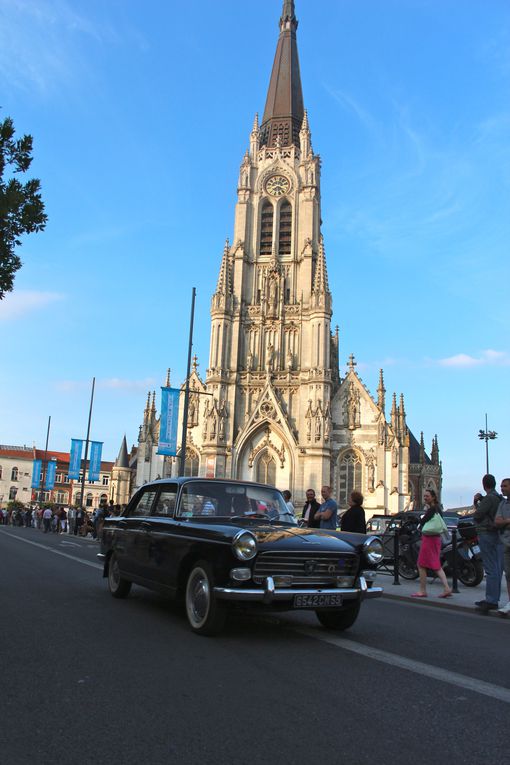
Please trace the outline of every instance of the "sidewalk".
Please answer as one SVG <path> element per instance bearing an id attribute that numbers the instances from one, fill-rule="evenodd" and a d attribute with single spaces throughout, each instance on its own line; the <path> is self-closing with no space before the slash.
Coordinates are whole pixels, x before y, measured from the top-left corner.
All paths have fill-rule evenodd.
<path id="1" fill-rule="evenodd" d="M 419 584 L 418 579 L 410 581 L 399 577 L 400 585 L 393 585 L 393 575 L 383 571 L 379 571 L 375 582 L 375 586 L 382 586 L 384 590 L 383 598 L 391 599 L 433 607 L 480 614 L 481 618 L 487 614 L 480 613 L 474 606 L 475 601 L 483 600 L 485 595 L 485 580 L 476 587 L 466 587 L 459 582 L 458 585 L 459 593 L 454 593 L 451 598 L 441 599 L 437 597 L 444 589 L 438 580 L 427 579 L 427 598 L 419 599 L 412 598 L 411 594 L 419 590 Z M 506 604 L 507 600 L 506 582 L 503 577 L 500 605 Z M 495 611 L 489 611 L 488 615 L 499 619 L 510 623 L 510 618 L 502 616 Z"/>

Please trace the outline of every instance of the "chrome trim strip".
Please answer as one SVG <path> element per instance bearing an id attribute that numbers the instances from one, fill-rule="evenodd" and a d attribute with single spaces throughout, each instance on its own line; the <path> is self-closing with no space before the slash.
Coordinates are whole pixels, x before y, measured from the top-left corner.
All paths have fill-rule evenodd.
<path id="1" fill-rule="evenodd" d="M 106 555 L 102 553 L 97 553 L 97 555 L 96 557 L 102 560 L 104 560 L 106 559 Z"/>
<path id="2" fill-rule="evenodd" d="M 214 595 L 219 599 L 240 602 L 262 602 L 266 604 L 273 602 L 292 601 L 295 595 L 332 594 L 340 594 L 346 600 L 353 600 L 358 598 L 365 599 L 371 599 L 379 597 L 383 594 L 383 588 L 375 587 L 363 589 L 359 588 L 346 589 L 336 588 L 296 589 L 280 589 L 274 588 L 274 583 L 271 579 L 272 588 L 266 580 L 266 589 L 252 589 L 221 587 L 214 587 Z"/>

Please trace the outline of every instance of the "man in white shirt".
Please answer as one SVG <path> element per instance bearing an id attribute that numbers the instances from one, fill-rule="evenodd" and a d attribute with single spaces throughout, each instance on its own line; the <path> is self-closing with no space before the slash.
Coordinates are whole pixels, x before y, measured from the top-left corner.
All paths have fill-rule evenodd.
<path id="1" fill-rule="evenodd" d="M 53 514 L 51 509 L 49 508 L 45 508 L 43 512 L 43 517 L 44 533 L 50 532 L 51 528 L 51 523 Z"/>

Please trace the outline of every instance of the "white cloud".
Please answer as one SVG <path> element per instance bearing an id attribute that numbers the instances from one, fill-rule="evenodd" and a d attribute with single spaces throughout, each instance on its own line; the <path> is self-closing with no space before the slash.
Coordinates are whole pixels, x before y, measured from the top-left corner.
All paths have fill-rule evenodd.
<path id="1" fill-rule="evenodd" d="M 478 366 L 510 366 L 510 353 L 503 351 L 497 351 L 488 349 L 481 352 L 478 356 L 474 356 L 463 353 L 458 354 L 438 360 L 438 364 L 445 367 L 462 368 L 468 368 Z"/>
<path id="2" fill-rule="evenodd" d="M 8 293 L 4 299 L 0 301 L 0 321 L 6 321 L 19 319 L 35 311 L 40 311 L 53 303 L 64 299 L 64 295 L 52 292 L 46 292 L 17 290 L 12 293 Z"/>

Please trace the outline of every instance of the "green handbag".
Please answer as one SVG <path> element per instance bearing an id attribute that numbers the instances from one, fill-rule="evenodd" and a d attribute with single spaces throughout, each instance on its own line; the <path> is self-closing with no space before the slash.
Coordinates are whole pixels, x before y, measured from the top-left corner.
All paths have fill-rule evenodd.
<path id="1" fill-rule="evenodd" d="M 447 527 L 440 513 L 436 512 L 432 518 L 426 523 L 424 525 L 422 529 L 422 534 L 426 536 L 439 535 L 446 531 L 447 531 Z"/>

